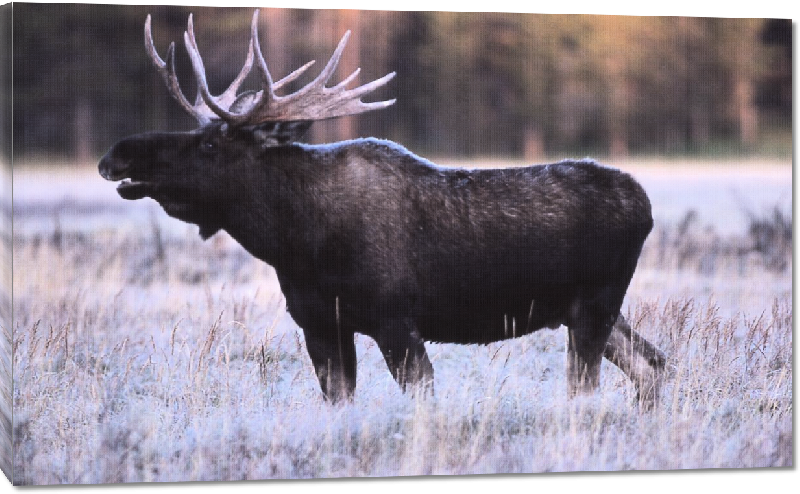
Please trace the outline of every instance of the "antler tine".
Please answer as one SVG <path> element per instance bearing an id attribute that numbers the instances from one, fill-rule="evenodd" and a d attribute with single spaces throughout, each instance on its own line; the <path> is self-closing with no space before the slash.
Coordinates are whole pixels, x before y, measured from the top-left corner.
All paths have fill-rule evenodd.
<path id="1" fill-rule="evenodd" d="M 258 23 L 259 9 L 256 9 L 253 16 L 251 26 L 251 48 L 254 48 L 257 56 L 257 67 L 262 75 L 262 79 L 265 86 L 272 88 L 272 93 L 274 96 L 274 91 L 291 82 L 298 78 L 310 67 L 316 62 L 313 60 L 305 64 L 277 82 L 273 82 L 272 77 L 268 69 L 260 46 L 260 42 L 258 36 Z"/>
<path id="2" fill-rule="evenodd" d="M 212 111 L 225 121 L 234 124 L 242 124 L 248 121 L 249 113 L 240 114 L 231 112 L 228 109 L 237 98 L 236 92 L 252 68 L 254 61 L 262 79 L 263 90 L 258 95 L 251 108 L 259 106 L 270 106 L 276 98 L 274 91 L 300 77 L 314 62 L 312 61 L 294 71 L 276 83 L 272 82 L 272 77 L 268 69 L 261 50 L 257 30 L 258 8 L 254 13 L 251 28 L 251 38 L 247 58 L 243 67 L 236 79 L 222 95 L 216 98 L 210 93 L 203 63 L 196 40 L 193 28 L 193 18 L 190 14 L 186 32 L 184 34 L 186 47 L 190 57 L 198 84 L 198 95 Z"/>
<path id="3" fill-rule="evenodd" d="M 152 35 L 151 22 L 151 17 L 148 13 L 145 23 L 145 42 L 146 50 L 168 88 L 170 94 L 185 110 L 202 124 L 208 123 L 210 120 L 209 116 L 204 113 L 201 108 L 192 105 L 184 95 L 180 87 L 175 70 L 174 57 L 175 46 L 174 42 L 170 44 L 167 53 L 167 62 L 161 59 L 155 48 Z"/>
<path id="4" fill-rule="evenodd" d="M 326 87 L 338 65 L 351 33 L 347 31 L 340 41 L 331 57 L 319 75 L 312 81 L 295 92 L 284 96 L 275 95 L 275 89 L 298 76 L 298 72 L 304 71 L 309 65 L 304 66 L 277 83 L 272 83 L 271 77 L 266 77 L 269 73 L 258 46 L 255 22 L 252 29 L 256 54 L 256 60 L 262 74 L 264 90 L 247 112 L 241 115 L 241 122 L 249 126 L 264 122 L 279 121 L 319 120 L 361 113 L 390 106 L 395 100 L 365 103 L 360 100 L 362 96 L 384 85 L 395 76 L 394 72 L 364 85 L 349 90 L 345 87 L 355 80 L 361 69 L 356 70 L 341 82 L 330 88 Z"/>
<path id="5" fill-rule="evenodd" d="M 273 84 L 273 90 L 276 90 L 300 77 L 308 68 L 315 64 L 315 60 L 313 60 L 308 62 L 285 77 L 278 81 Z"/>
<path id="6" fill-rule="evenodd" d="M 253 16 L 251 26 L 251 43 L 253 44 L 256 58 L 256 66 L 261 76 L 263 88 L 262 99 L 266 97 L 270 99 L 274 98 L 274 87 L 273 80 L 268 68 L 261 49 L 258 34 L 258 23 L 259 9 L 256 9 Z M 261 103 L 260 101 L 255 104 Z"/>
<path id="7" fill-rule="evenodd" d="M 255 48 L 257 59 L 257 66 L 261 74 L 265 87 L 271 87 L 273 97 L 274 91 L 297 79 L 309 68 L 315 63 L 315 60 L 310 61 L 305 64 L 277 82 L 273 82 L 272 76 L 267 67 L 260 45 L 258 34 L 258 23 L 259 9 L 256 9 L 253 16 L 251 26 L 251 47 Z"/>
<path id="8" fill-rule="evenodd" d="M 345 92 L 350 97 L 359 97 L 363 95 L 373 91 L 378 88 L 384 85 L 390 81 L 397 75 L 394 71 L 378 79 L 371 82 L 355 88 Z M 336 86 L 337 90 L 343 84 L 341 84 Z"/>
<path id="9" fill-rule="evenodd" d="M 331 89 L 337 90 L 341 88 L 344 88 L 357 78 L 360 73 L 361 69 L 360 67 L 356 69 L 346 78 Z"/>
<path id="10" fill-rule="evenodd" d="M 351 30 L 348 30 L 341 39 L 336 49 L 326 65 L 318 76 L 309 84 L 296 93 L 300 93 L 313 88 L 324 88 L 327 83 L 332 76 L 336 69 L 340 60 L 342 54 L 351 34 Z M 353 76 L 346 78 L 349 79 Z"/>
<path id="11" fill-rule="evenodd" d="M 252 69 L 254 58 L 254 49 L 252 40 L 250 40 L 247 57 L 241 71 L 230 85 L 218 98 L 218 99 L 223 106 L 229 107 L 235 101 L 237 96 L 236 94 L 239 88 Z"/>
<path id="12" fill-rule="evenodd" d="M 212 111 L 221 118 L 226 121 L 232 121 L 236 120 L 237 115 L 222 107 L 211 94 L 207 82 L 204 65 L 197 46 L 193 28 L 193 16 L 190 14 L 187 27 L 187 31 L 184 32 L 184 42 L 188 53 L 189 53 L 198 87 L 198 91 L 203 101 L 208 107 Z"/>

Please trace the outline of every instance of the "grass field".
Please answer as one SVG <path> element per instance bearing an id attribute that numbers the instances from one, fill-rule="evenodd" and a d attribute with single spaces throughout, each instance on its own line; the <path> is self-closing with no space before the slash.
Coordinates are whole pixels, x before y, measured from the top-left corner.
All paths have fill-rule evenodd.
<path id="1" fill-rule="evenodd" d="M 357 336 L 358 383 L 355 401 L 335 408 L 324 403 L 300 331 L 289 316 L 272 268 L 251 257 L 224 233 L 202 243 L 194 228 L 169 218 L 152 201 L 125 202 L 91 168 L 77 168 L 72 173 L 28 170 L 15 173 L 14 302 L 14 471 L 17 484 L 40 484 L 534 472 L 723 468 L 791 466 L 793 457 L 791 220 L 792 180 L 790 165 L 751 162 L 724 167 L 693 163 L 653 163 L 629 168 L 651 195 L 657 225 L 647 242 L 623 310 L 634 327 L 667 354 L 669 361 L 661 406 L 651 413 L 635 408 L 633 387 L 613 365 L 604 362 L 601 389 L 592 396 L 566 400 L 564 328 L 485 346 L 427 345 L 436 373 L 436 397 L 422 400 L 400 393 L 372 339 Z"/>

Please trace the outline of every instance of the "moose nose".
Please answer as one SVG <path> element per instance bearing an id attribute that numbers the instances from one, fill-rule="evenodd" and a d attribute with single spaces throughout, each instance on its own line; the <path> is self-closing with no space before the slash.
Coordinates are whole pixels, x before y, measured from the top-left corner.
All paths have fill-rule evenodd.
<path id="1" fill-rule="evenodd" d="M 109 180 L 113 180 L 113 168 L 114 160 L 107 153 L 100 161 L 98 165 L 98 169 L 99 173 L 104 179 Z"/>
<path id="2" fill-rule="evenodd" d="M 100 159 L 98 166 L 99 173 L 105 180 L 114 181 L 126 178 L 126 174 L 130 166 L 130 162 L 124 162 L 114 157 L 113 149 Z"/>

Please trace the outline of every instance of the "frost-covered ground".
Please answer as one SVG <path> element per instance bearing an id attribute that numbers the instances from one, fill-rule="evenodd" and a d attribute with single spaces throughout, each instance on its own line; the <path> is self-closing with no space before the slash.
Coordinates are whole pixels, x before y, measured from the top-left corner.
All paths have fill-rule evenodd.
<path id="1" fill-rule="evenodd" d="M 648 240 L 624 309 L 635 327 L 671 357 L 662 407 L 647 414 L 634 408 L 632 386 L 612 365 L 604 364 L 601 388 L 594 396 L 565 400 L 564 329 L 485 346 L 427 345 L 436 372 L 436 396 L 422 401 L 400 393 L 372 339 L 358 336 L 358 387 L 354 402 L 336 408 L 323 403 L 301 333 L 288 315 L 272 269 L 251 257 L 223 233 L 202 243 L 194 228 L 169 218 L 151 201 L 125 202 L 90 168 L 70 172 L 32 171 L 15 172 L 14 466 L 16 482 L 30 484 L 81 483 L 605 470 L 783 466 L 792 465 L 792 309 L 791 250 L 754 250 L 748 211 L 769 225 L 776 207 L 791 219 L 791 167 L 751 162 L 723 168 L 691 162 L 627 167 L 650 193 L 658 226 Z"/>

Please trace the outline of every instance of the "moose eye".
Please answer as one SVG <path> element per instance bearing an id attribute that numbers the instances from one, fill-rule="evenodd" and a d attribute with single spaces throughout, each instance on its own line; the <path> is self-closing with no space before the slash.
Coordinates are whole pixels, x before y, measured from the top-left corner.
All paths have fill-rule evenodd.
<path id="1" fill-rule="evenodd" d="M 215 141 L 211 140 L 206 140 L 201 143 L 200 147 L 203 152 L 208 153 L 212 153 L 216 152 L 217 148 L 217 144 Z"/>

